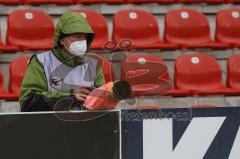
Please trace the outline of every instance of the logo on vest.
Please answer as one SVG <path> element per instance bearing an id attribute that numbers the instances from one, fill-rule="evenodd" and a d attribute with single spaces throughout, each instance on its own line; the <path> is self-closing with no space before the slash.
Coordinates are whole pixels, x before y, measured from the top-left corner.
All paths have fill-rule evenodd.
<path id="1" fill-rule="evenodd" d="M 55 89 L 59 89 L 62 88 L 63 83 L 63 79 L 62 79 L 59 77 L 55 75 L 56 76 L 52 76 L 51 81 L 51 87 Z"/>

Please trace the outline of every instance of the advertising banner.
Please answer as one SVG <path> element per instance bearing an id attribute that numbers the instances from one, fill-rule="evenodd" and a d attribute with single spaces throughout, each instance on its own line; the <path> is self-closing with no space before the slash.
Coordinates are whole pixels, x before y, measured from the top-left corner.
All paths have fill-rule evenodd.
<path id="1" fill-rule="evenodd" d="M 121 118 L 122 116 L 122 159 L 240 159 L 240 132 L 239 128 L 240 122 L 240 108 L 197 108 L 195 109 L 170 109 L 148 110 L 128 110 L 122 111 Z"/>

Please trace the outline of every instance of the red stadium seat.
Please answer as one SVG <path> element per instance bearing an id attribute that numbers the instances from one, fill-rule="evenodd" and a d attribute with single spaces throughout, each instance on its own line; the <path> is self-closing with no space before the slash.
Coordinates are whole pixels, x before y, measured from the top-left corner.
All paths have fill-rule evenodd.
<path id="1" fill-rule="evenodd" d="M 131 9 L 127 10 L 123 10 L 116 13 L 113 18 L 113 34 L 112 39 L 118 43 L 119 43 L 124 40 L 129 40 L 132 45 L 133 46 L 129 49 L 171 49 L 176 48 L 176 45 L 166 44 L 163 43 L 160 39 L 158 24 L 156 17 L 149 13 L 145 11 L 139 10 L 134 10 Z M 121 46 L 119 48 L 121 51 Z"/>
<path id="2" fill-rule="evenodd" d="M 105 80 L 105 84 L 106 83 L 114 81 L 115 78 L 114 75 L 112 67 L 109 61 L 106 59 L 100 56 L 93 54 L 88 54 L 87 56 L 91 57 L 98 60 L 100 63 L 99 65 L 103 71 L 104 76 Z"/>
<path id="3" fill-rule="evenodd" d="M 129 82 L 132 86 L 134 96 L 140 96 L 159 95 L 163 95 L 168 93 L 172 88 L 169 79 L 168 69 L 164 62 L 158 57 L 153 55 L 142 54 L 138 54 L 136 55 L 128 56 L 127 58 L 122 61 L 121 68 L 121 80 L 125 80 Z"/>
<path id="4" fill-rule="evenodd" d="M 17 5 L 21 4 L 21 0 L 0 0 L 0 4 L 9 5 Z"/>
<path id="5" fill-rule="evenodd" d="M 227 10 L 222 10 L 217 13 L 216 20 L 216 41 L 223 43 L 226 43 L 230 45 L 230 47 L 234 48 L 235 47 L 240 47 L 240 9 L 225 9 Z"/>
<path id="6" fill-rule="evenodd" d="M 14 101 L 18 100 L 18 94 L 10 93 L 6 91 L 3 85 L 3 81 L 4 81 L 2 70 L 0 68 L 0 99 L 3 100 L 14 100 Z"/>
<path id="7" fill-rule="evenodd" d="M 185 4 L 194 3 L 200 3 L 215 4 L 219 4 L 224 3 L 224 0 L 177 0 L 177 2 L 182 3 L 187 3 Z"/>
<path id="8" fill-rule="evenodd" d="M 74 2 L 74 0 L 23 0 L 25 4 L 39 5 L 40 4 L 53 4 L 64 5 L 73 4 Z"/>
<path id="9" fill-rule="evenodd" d="M 42 12 L 37 10 L 27 9 L 23 9 L 21 10 L 17 10 L 12 12 L 8 17 L 7 23 L 8 23 L 6 44 L 16 46 L 21 50 L 23 51 L 30 50 L 48 50 L 53 48 L 54 38 L 54 23 L 52 18 L 48 15 Z"/>
<path id="10" fill-rule="evenodd" d="M 236 54 L 232 56 L 228 59 L 227 66 L 227 85 L 230 89 L 231 88 L 240 94 L 240 71 L 239 73 L 240 67 L 239 63 L 240 61 L 240 54 Z"/>
<path id="11" fill-rule="evenodd" d="M 177 44 L 179 48 L 213 48 L 215 49 L 226 48 L 229 46 L 228 45 L 216 43 L 211 40 L 210 33 L 210 29 L 208 20 L 206 16 L 199 12 L 194 10 L 183 8 L 184 9 L 179 9 L 170 11 L 166 14 L 165 19 L 165 24 L 164 41 L 170 43 Z"/>
<path id="12" fill-rule="evenodd" d="M 183 55 L 177 58 L 175 64 L 174 85 L 176 89 L 189 91 L 190 96 L 191 95 L 230 95 L 234 92 L 224 86 L 222 78 L 222 72 L 220 66 L 216 60 L 212 57 L 204 54 L 189 54 L 187 55 Z"/>
<path id="13" fill-rule="evenodd" d="M 142 4 L 147 3 L 151 3 L 166 4 L 173 3 L 176 1 L 172 0 L 127 0 L 127 3 Z"/>
<path id="14" fill-rule="evenodd" d="M 86 4 L 97 4 L 101 3 L 116 4 L 121 4 L 125 2 L 125 0 L 76 0 L 77 3 Z"/>
<path id="15" fill-rule="evenodd" d="M 30 58 L 31 57 L 20 57 L 13 60 L 12 61 L 9 66 L 9 88 L 8 93 L 17 99 L 18 99 L 20 89 L 23 78 L 29 62 Z"/>
<path id="16" fill-rule="evenodd" d="M 4 88 L 4 83 L 3 82 L 4 80 L 2 71 L 0 68 L 0 98 L 1 100 L 7 98 L 5 97 L 9 95 L 8 94 Z"/>
<path id="17" fill-rule="evenodd" d="M 75 12 L 79 12 L 83 14 L 86 18 L 90 24 L 94 31 L 95 35 L 94 40 L 91 45 L 90 48 L 92 50 L 103 50 L 104 48 L 104 44 L 109 40 L 108 27 L 107 21 L 104 16 L 100 14 L 95 11 L 91 10 L 82 9 L 80 10 L 72 10 Z"/>
<path id="18" fill-rule="evenodd" d="M 1 40 L 0 38 L 0 51 L 0 52 L 5 53 L 14 53 L 18 51 L 18 47 L 17 46 L 5 45 Z M 1 31 L 0 33 L 0 37 L 1 37 Z"/>
<path id="19" fill-rule="evenodd" d="M 115 78 L 112 67 L 109 61 L 106 59 L 102 57 L 103 65 L 102 67 L 104 75 L 105 81 L 105 83 L 112 82 L 113 82 Z"/>

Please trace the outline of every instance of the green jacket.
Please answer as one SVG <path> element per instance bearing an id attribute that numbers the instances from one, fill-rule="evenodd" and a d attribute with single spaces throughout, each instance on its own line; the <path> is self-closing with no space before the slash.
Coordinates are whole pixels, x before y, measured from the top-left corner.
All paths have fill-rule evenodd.
<path id="1" fill-rule="evenodd" d="M 68 65 L 72 67 L 75 67 L 79 65 L 70 54 L 65 53 L 62 49 L 60 49 L 58 41 L 61 34 L 85 33 L 89 34 L 88 35 L 87 41 L 88 47 L 89 49 L 91 42 L 92 42 L 94 37 L 94 33 L 92 29 L 86 20 L 81 14 L 77 13 L 69 12 L 65 12 L 59 20 L 56 26 L 55 32 L 54 43 L 54 49 L 52 50 L 54 54 L 59 60 Z M 48 91 L 48 87 L 47 80 L 45 74 L 44 68 L 43 67 L 40 63 L 35 55 L 34 54 L 32 58 L 31 59 L 24 77 L 21 88 L 19 102 L 22 107 L 24 103 L 28 98 L 34 94 L 39 94 L 44 96 L 48 98 L 56 98 L 64 96 L 68 96 L 71 94 L 66 92 L 65 93 L 57 91 Z M 95 85 L 102 85 L 106 82 L 105 81 L 102 70 L 100 69 L 99 68 L 95 82 Z"/>

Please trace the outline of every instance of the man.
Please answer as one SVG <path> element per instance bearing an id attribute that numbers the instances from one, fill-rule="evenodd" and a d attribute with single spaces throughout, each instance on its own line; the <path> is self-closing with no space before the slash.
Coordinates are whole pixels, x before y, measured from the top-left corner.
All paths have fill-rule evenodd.
<path id="1" fill-rule="evenodd" d="M 54 45 L 54 49 L 46 52 L 34 55 L 31 59 L 24 77 L 21 88 L 19 101 L 22 109 L 22 111 L 50 111 L 54 110 L 54 107 L 58 101 L 67 97 L 75 99 L 75 106 L 80 107 L 94 87 L 103 85 L 105 81 L 99 61 L 93 58 L 86 56 L 85 55 L 93 40 L 94 36 L 94 32 L 84 17 L 80 13 L 65 12 L 59 20 L 56 26 Z"/>

